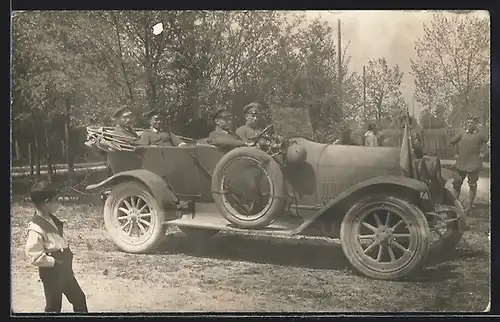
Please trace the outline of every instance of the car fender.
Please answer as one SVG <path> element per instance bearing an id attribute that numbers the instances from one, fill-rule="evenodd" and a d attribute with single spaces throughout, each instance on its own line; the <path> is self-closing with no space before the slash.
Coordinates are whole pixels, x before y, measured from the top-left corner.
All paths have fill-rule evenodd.
<path id="1" fill-rule="evenodd" d="M 320 209 L 310 218 L 297 228 L 294 234 L 301 233 L 306 228 L 318 219 L 327 214 L 334 208 L 339 205 L 344 201 L 348 200 L 348 198 L 368 188 L 373 189 L 380 189 L 384 187 L 391 186 L 397 188 L 407 188 L 419 193 L 428 192 L 428 188 L 426 184 L 418 180 L 402 176 L 380 176 L 363 181 L 356 184 L 343 192 L 333 199 L 331 200 Z"/>
<path id="2" fill-rule="evenodd" d="M 135 169 L 137 170 L 124 171 L 116 174 L 96 184 L 90 185 L 86 187 L 86 191 L 94 191 L 108 188 L 126 180 L 135 180 L 140 182 L 147 186 L 159 205 L 166 210 L 176 209 L 178 200 L 174 193 L 170 188 L 165 180 L 152 172 L 144 169 Z"/>

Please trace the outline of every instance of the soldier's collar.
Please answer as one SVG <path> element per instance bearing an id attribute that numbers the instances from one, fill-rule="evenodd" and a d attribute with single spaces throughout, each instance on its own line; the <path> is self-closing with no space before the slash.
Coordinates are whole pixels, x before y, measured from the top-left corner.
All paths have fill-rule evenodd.
<path id="1" fill-rule="evenodd" d="M 227 130 L 224 129 L 218 126 L 218 130 L 227 134 L 231 134 L 231 131 Z"/>

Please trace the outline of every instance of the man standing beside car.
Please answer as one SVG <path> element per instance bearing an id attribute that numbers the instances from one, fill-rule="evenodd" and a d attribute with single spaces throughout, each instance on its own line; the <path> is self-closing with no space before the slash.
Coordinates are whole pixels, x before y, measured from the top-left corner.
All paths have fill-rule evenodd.
<path id="1" fill-rule="evenodd" d="M 480 133 L 477 126 L 478 122 L 478 118 L 476 116 L 472 116 L 467 121 L 466 126 L 466 130 L 456 135 L 450 142 L 450 143 L 456 147 L 456 152 L 455 156 L 456 162 L 454 167 L 456 172 L 456 174 L 453 179 L 453 185 L 458 198 L 465 176 L 468 179 L 469 191 L 467 210 L 474 208 L 474 203 L 477 192 L 477 184 L 479 177 L 479 173 L 483 166 L 482 159 L 485 155 L 482 151 L 483 147 L 488 141 L 488 139 L 484 133 Z"/>
<path id="2" fill-rule="evenodd" d="M 252 142 L 259 136 L 261 132 L 258 128 L 259 117 L 262 110 L 262 108 L 260 104 L 256 102 L 253 102 L 244 107 L 246 123 L 238 128 L 236 131 L 237 135 L 246 142 Z"/>

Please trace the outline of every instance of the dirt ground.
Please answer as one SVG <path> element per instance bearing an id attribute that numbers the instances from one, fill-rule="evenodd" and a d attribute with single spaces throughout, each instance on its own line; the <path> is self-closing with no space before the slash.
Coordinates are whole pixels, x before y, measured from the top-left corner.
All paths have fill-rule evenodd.
<path id="1" fill-rule="evenodd" d="M 455 253 L 450 254 L 439 263 L 428 267 L 420 274 L 412 279 L 398 282 L 370 280 L 352 271 L 338 244 L 321 240 L 274 239 L 267 237 L 221 234 L 202 244 L 198 244 L 173 228 L 169 231 L 165 246 L 155 255 L 131 255 L 116 250 L 104 229 L 101 213 L 102 204 L 91 205 L 64 205 L 57 215 L 68 221 L 65 230 L 75 255 L 75 274 L 87 296 L 89 309 L 93 312 L 189 312 L 245 311 L 346 312 L 449 311 L 483 311 L 489 302 L 490 284 L 490 247 L 488 235 L 490 230 L 490 214 L 487 204 L 479 204 L 469 220 L 470 227 Z M 42 312 L 44 305 L 43 289 L 36 268 L 29 265 L 24 257 L 23 246 L 27 224 L 34 210 L 25 203 L 17 202 L 12 205 L 12 243 L 11 252 L 12 292 L 12 312 Z M 71 312 L 71 306 L 64 298 L 62 311 Z"/>

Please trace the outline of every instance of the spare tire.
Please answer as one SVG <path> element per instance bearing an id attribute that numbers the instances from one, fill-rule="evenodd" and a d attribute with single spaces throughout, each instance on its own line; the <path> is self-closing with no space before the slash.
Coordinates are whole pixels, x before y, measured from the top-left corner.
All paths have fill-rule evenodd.
<path id="1" fill-rule="evenodd" d="M 284 176 L 279 164 L 268 154 L 256 147 L 241 147 L 233 150 L 224 155 L 218 163 L 213 173 L 212 180 L 212 193 L 214 201 L 218 209 L 225 218 L 231 223 L 240 228 L 251 228 L 255 229 L 265 227 L 271 224 L 283 212 L 286 200 L 286 190 Z M 247 177 L 240 181 L 233 181 L 239 184 L 238 188 L 225 185 L 231 182 L 227 175 L 231 170 L 230 166 L 234 166 L 237 161 L 243 161 L 239 168 L 233 169 L 234 173 L 243 174 L 248 173 L 258 180 L 266 179 L 269 184 L 268 199 L 265 203 L 261 199 L 262 195 L 260 185 L 261 181 L 258 182 L 252 179 Z M 253 204 L 249 207 L 241 201 L 242 198 Z M 266 176 L 264 177 L 252 171 L 257 169 Z M 254 210 L 253 207 L 257 204 L 263 207 L 259 210 Z M 252 195 L 251 188 L 256 188 L 258 194 Z M 251 164 L 244 165 L 245 161 Z M 255 186 L 256 182 L 259 186 Z"/>

